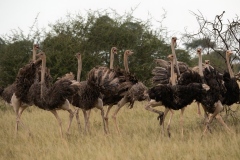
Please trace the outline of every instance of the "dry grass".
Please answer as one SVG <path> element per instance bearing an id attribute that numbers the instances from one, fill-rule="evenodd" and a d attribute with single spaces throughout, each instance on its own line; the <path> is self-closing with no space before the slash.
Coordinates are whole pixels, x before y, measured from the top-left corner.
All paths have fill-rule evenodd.
<path id="1" fill-rule="evenodd" d="M 27 131 L 21 126 L 16 139 L 14 138 L 15 116 L 12 108 L 1 103 L 0 117 L 0 124 L 1 128 L 0 135 L 1 139 L 0 144 L 0 159 L 16 159 L 20 160 L 35 159 L 45 160 L 62 159 L 66 160 L 71 159 L 92 160 L 134 160 L 179 159 L 189 160 L 198 159 L 232 159 L 240 159 L 240 154 L 239 150 L 240 146 L 239 123 L 231 117 L 225 118 L 228 124 L 235 134 L 228 134 L 218 122 L 214 121 L 211 126 L 213 131 L 213 134 L 208 134 L 201 139 L 203 128 L 202 117 L 198 117 L 195 103 L 188 107 L 185 111 L 185 134 L 183 139 L 180 134 L 179 119 L 180 111 L 176 111 L 173 119 L 171 129 L 172 137 L 162 136 L 156 114 L 148 112 L 144 108 L 144 103 L 135 103 L 134 109 L 129 109 L 125 107 L 120 111 L 118 117 L 121 134 L 118 135 L 110 118 L 110 135 L 104 135 L 100 113 L 101 112 L 93 110 L 90 118 L 91 128 L 91 134 L 85 135 L 77 130 L 76 118 L 73 122 L 70 135 L 64 135 L 64 139 L 60 138 L 59 130 L 56 119 L 51 113 L 34 107 L 30 107 L 23 113 L 22 120 L 31 130 L 32 136 L 28 136 Z M 58 111 L 63 123 L 63 128 L 66 132 L 68 120 L 68 113 L 63 111 Z M 80 113 L 82 128 L 83 126 L 83 117 Z M 160 106 L 158 109 L 163 110 Z"/>

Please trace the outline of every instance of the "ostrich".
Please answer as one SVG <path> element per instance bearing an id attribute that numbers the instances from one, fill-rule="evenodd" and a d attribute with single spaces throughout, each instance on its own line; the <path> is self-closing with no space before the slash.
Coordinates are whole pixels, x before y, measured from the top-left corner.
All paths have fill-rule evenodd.
<path id="1" fill-rule="evenodd" d="M 69 80 L 65 78 L 60 79 L 55 82 L 51 87 L 48 82 L 45 82 L 46 78 L 45 79 L 46 65 L 46 56 L 44 52 L 41 52 L 36 55 L 41 59 L 42 63 L 41 72 L 41 80 L 40 82 L 36 81 L 30 86 L 29 90 L 24 91 L 28 96 L 19 97 L 20 93 L 16 92 L 16 96 L 13 97 L 12 100 L 14 102 L 16 110 L 17 110 L 22 107 L 19 104 L 22 102 L 29 104 L 33 104 L 38 107 L 42 109 L 47 110 L 54 114 L 54 115 L 58 121 L 58 125 L 59 123 L 61 137 L 63 137 L 62 129 L 61 120 L 58 115 L 56 110 L 58 109 L 67 110 L 70 114 L 70 119 L 67 131 L 68 134 L 74 114 L 72 110 L 70 108 L 70 104 L 68 100 L 66 99 L 72 96 L 76 93 L 78 83 Z M 23 100 L 27 100 L 28 101 L 23 101 Z M 18 83 L 21 84 L 21 82 Z M 20 119 L 20 114 L 19 117 Z"/>
<path id="2" fill-rule="evenodd" d="M 16 82 L 15 80 L 12 84 L 3 89 L 1 94 L 0 95 L 7 104 L 11 105 L 11 99 L 13 95 L 16 91 Z M 36 56 L 35 56 L 39 48 L 39 45 L 37 44 L 33 44 L 33 48 L 32 53 L 33 51 L 33 57 L 32 61 L 35 62 L 36 60 Z"/>
<path id="3" fill-rule="evenodd" d="M 89 71 L 87 80 L 80 83 L 78 94 L 74 96 L 72 104 L 77 107 L 82 109 L 84 114 L 85 124 L 85 132 L 87 131 L 89 120 L 89 114 L 87 115 L 86 111 L 90 111 L 91 109 L 95 107 L 101 110 L 102 119 L 103 119 L 104 132 L 107 133 L 107 128 L 106 130 L 105 122 L 103 106 L 102 96 L 106 96 L 106 93 L 110 95 L 115 95 L 119 87 L 120 87 L 119 78 L 122 79 L 118 75 L 116 75 L 120 73 L 116 71 L 113 68 L 114 53 L 115 54 L 117 54 L 117 50 L 115 46 L 111 49 L 110 64 L 110 69 L 106 67 L 96 67 Z"/>
<path id="4" fill-rule="evenodd" d="M 117 114 L 122 107 L 127 103 L 129 102 L 129 107 L 132 108 L 134 104 L 135 101 L 142 101 L 147 99 L 148 97 L 147 93 L 146 95 L 147 88 L 142 82 L 138 82 L 134 84 L 127 90 L 127 92 L 124 96 L 117 104 L 117 108 L 114 112 L 112 116 L 113 120 L 114 120 L 115 126 L 119 134 L 120 132 L 116 119 Z M 128 64 L 128 57 L 134 53 L 130 50 L 126 50 L 124 53 L 124 62 L 125 72 L 128 74 L 130 74 Z M 106 122 L 108 122 L 108 115 L 113 105 L 110 105 L 108 108 L 108 109 L 105 116 Z M 108 123 L 106 123 L 107 127 L 108 130 Z"/>
<path id="5" fill-rule="evenodd" d="M 155 86 L 150 89 L 149 89 L 148 93 L 151 100 L 149 102 L 145 107 L 146 109 L 154 112 L 159 113 L 160 116 L 164 116 L 162 118 L 162 124 L 164 124 L 165 115 L 166 115 L 169 110 L 177 110 L 181 109 L 181 119 L 182 137 L 183 135 L 183 115 L 184 107 L 192 103 L 197 97 L 205 92 L 209 89 L 207 85 L 203 85 L 200 83 L 190 83 L 186 85 L 182 85 L 176 84 L 176 81 L 177 77 L 174 73 L 174 57 L 172 54 L 167 57 L 170 59 L 171 63 L 171 79 L 170 77 L 171 84 L 160 84 Z M 153 107 L 158 106 L 161 105 L 165 106 L 165 112 L 164 114 L 160 111 L 153 110 L 152 106 Z M 168 135 L 170 136 L 169 126 L 171 121 L 171 117 L 168 126 Z M 190 72 L 187 74 L 194 74 L 194 72 Z M 181 76 L 185 74 L 180 75 L 180 80 L 182 79 Z M 193 94 L 188 94 L 191 93 Z"/>
<path id="6" fill-rule="evenodd" d="M 107 111 L 104 117 L 106 117 L 105 118 L 107 129 L 109 132 L 108 125 L 108 115 L 112 107 L 118 103 L 124 96 L 127 92 L 132 86 L 134 84 L 138 82 L 135 76 L 129 72 L 128 63 L 127 64 L 128 59 L 128 55 L 129 56 L 133 54 L 133 52 L 129 50 L 126 50 L 124 53 L 124 64 L 125 70 L 124 70 L 117 68 L 113 68 L 113 61 L 112 59 L 110 64 L 110 68 L 115 74 L 115 75 L 119 80 L 119 85 L 118 89 L 113 93 L 115 94 L 110 94 L 108 93 L 112 93 L 107 90 L 103 90 L 102 95 L 103 93 L 103 106 L 108 105 Z"/>
<path id="7" fill-rule="evenodd" d="M 228 50 L 226 52 L 226 60 L 228 71 L 229 72 L 224 72 L 223 77 L 224 85 L 226 89 L 226 91 L 223 95 L 223 97 L 222 104 L 230 106 L 231 105 L 238 102 L 239 100 L 239 86 L 232 70 L 229 61 L 230 61 L 230 57 L 232 53 L 232 51 Z"/>
<path id="8" fill-rule="evenodd" d="M 223 108 L 222 102 L 221 102 L 224 98 L 223 94 L 226 90 L 225 86 L 222 83 L 222 78 L 218 72 L 211 66 L 207 66 L 209 65 L 207 64 L 203 71 L 202 63 L 202 59 L 201 50 L 200 48 L 197 49 L 197 53 L 199 56 L 199 73 L 201 77 L 202 81 L 202 83 L 207 84 L 210 88 L 206 93 L 198 97 L 197 101 L 201 103 L 206 115 L 210 114 L 209 119 L 206 118 L 207 121 L 203 133 L 204 136 L 206 132 L 209 128 L 209 126 L 213 119 L 216 117 L 219 122 L 229 131 L 231 132 L 231 131 L 225 123 L 219 113 Z"/>

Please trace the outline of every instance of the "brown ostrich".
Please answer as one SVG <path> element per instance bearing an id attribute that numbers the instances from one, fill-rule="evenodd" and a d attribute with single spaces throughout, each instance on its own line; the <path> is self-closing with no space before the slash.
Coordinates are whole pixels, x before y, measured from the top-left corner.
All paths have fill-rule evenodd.
<path id="1" fill-rule="evenodd" d="M 73 101 L 72 104 L 77 107 L 82 109 L 84 114 L 85 124 L 85 133 L 87 132 L 89 125 L 89 114 L 85 113 L 90 110 L 95 107 L 101 110 L 101 116 L 102 114 L 103 122 L 104 132 L 107 133 L 107 128 L 106 130 L 105 122 L 103 106 L 102 95 L 103 97 L 106 93 L 114 96 L 116 91 L 119 86 L 119 77 L 117 76 L 118 72 L 116 72 L 113 68 L 113 59 L 114 53 L 115 55 L 117 51 L 116 47 L 111 48 L 110 69 L 106 67 L 96 67 L 89 71 L 87 80 L 85 81 L 80 82 L 79 91 L 78 89 L 78 94 L 73 97 Z"/>
<path id="2" fill-rule="evenodd" d="M 117 108 L 114 112 L 112 116 L 112 117 L 114 121 L 115 126 L 119 134 L 120 132 L 117 122 L 116 118 L 119 111 L 125 104 L 129 102 L 129 107 L 132 108 L 134 104 L 135 101 L 142 101 L 147 99 L 148 97 L 147 92 L 147 88 L 142 82 L 138 82 L 138 83 L 133 84 L 124 96 L 117 104 Z M 124 54 L 124 64 L 126 73 L 130 74 L 128 64 L 128 57 L 134 53 L 130 50 L 126 50 Z M 108 114 L 112 106 L 110 107 L 108 107 L 108 109 L 104 118 L 108 120 Z M 107 129 L 109 129 L 108 127 L 108 123 L 106 123 L 107 125 Z"/>
<path id="3" fill-rule="evenodd" d="M 12 84 L 3 89 L 1 94 L 0 95 L 3 99 L 5 102 L 6 103 L 10 105 L 11 107 L 11 99 L 16 90 L 16 82 L 15 80 Z M 35 54 L 36 55 L 36 54 L 39 49 L 39 45 L 37 44 L 33 44 L 33 51 L 32 49 L 33 55 Z M 31 61 L 35 62 L 36 61 L 36 57 L 37 56 L 33 56 L 33 60 Z"/>
<path id="4" fill-rule="evenodd" d="M 42 63 L 41 70 L 41 80 L 40 82 L 36 81 L 31 85 L 28 91 L 26 91 L 27 97 L 26 96 L 27 101 L 24 103 L 33 104 L 42 109 L 47 110 L 54 114 L 54 115 L 58 121 L 59 124 L 61 137 L 63 136 L 62 129 L 61 119 L 59 117 L 56 110 L 60 109 L 68 111 L 70 115 L 69 117 L 70 119 L 67 131 L 68 134 L 74 114 L 72 110 L 70 108 L 70 104 L 68 100 L 67 99 L 75 94 L 76 94 L 77 88 L 78 83 L 65 78 L 62 78 L 56 81 L 53 85 L 49 86 L 49 82 L 46 82 L 46 77 L 45 79 L 46 71 L 46 56 L 44 52 L 41 52 L 36 55 L 41 59 Z M 22 101 L 21 100 L 16 93 L 16 97 L 12 98 L 15 103 L 14 108 L 16 108 L 17 109 L 22 107 L 18 104 Z"/>
<path id="5" fill-rule="evenodd" d="M 123 77 L 124 81 L 119 88 L 120 88 L 117 94 L 115 95 L 108 95 L 104 94 L 104 96 L 103 101 L 104 105 L 108 105 L 107 111 L 105 115 L 106 125 L 109 133 L 108 120 L 108 115 L 112 107 L 117 104 L 118 108 L 115 111 L 112 117 L 113 119 L 118 132 L 119 134 L 119 128 L 116 121 L 116 116 L 121 107 L 128 102 L 130 102 L 130 106 L 132 107 L 134 102 L 133 98 L 134 94 L 131 94 L 138 89 L 143 89 L 144 84 L 140 83 L 133 88 L 130 93 L 129 91 L 134 85 L 138 83 L 138 81 L 135 76 L 131 73 L 129 72 L 128 61 L 128 57 L 133 54 L 133 51 L 129 50 L 126 50 L 124 53 L 124 71 L 121 71 L 121 73 L 120 77 Z M 140 93 L 139 91 L 139 98 L 140 100 L 140 96 L 144 93 Z M 113 62 L 111 66 L 113 70 Z"/>

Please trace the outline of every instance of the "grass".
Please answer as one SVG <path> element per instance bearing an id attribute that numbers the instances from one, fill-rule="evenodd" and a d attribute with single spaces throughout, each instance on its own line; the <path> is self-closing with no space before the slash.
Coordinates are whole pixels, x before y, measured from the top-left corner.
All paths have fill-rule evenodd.
<path id="1" fill-rule="evenodd" d="M 180 132 L 180 127 L 179 123 L 180 111 L 175 111 L 171 127 L 172 138 L 161 135 L 159 123 L 157 120 L 157 115 L 144 109 L 145 102 L 137 102 L 132 110 L 125 107 L 121 109 L 118 115 L 118 120 L 121 134 L 117 134 L 112 119 L 109 117 L 109 122 L 110 134 L 104 136 L 100 111 L 92 110 L 90 118 L 90 134 L 85 135 L 83 131 L 79 132 L 77 126 L 75 117 L 70 130 L 70 135 L 64 134 L 64 139 L 60 138 L 59 128 L 55 117 L 49 112 L 37 108 L 33 106 L 28 108 L 23 114 L 21 119 L 31 130 L 32 136 L 28 136 L 27 131 L 21 127 L 21 125 L 16 139 L 14 135 L 15 123 L 15 115 L 11 106 L 5 106 L 1 101 L 0 106 L 0 124 L 1 128 L 0 135 L 1 139 L 0 144 L 0 159 L 15 159 L 19 160 L 38 159 L 50 160 L 57 159 L 71 160 L 75 159 L 88 160 L 153 160 L 172 159 L 184 160 L 227 159 L 240 159 L 240 137 L 239 132 L 240 130 L 239 121 L 230 117 L 223 116 L 226 122 L 235 134 L 228 134 L 225 130 L 215 119 L 211 125 L 213 133 L 209 133 L 202 138 L 202 132 L 204 127 L 202 123 L 203 118 L 197 115 L 197 108 L 195 103 L 185 109 L 184 117 L 185 123 L 184 137 L 182 138 Z M 66 132 L 69 114 L 65 111 L 58 111 L 63 123 L 63 130 Z M 80 113 L 81 123 L 83 129 L 83 115 Z M 163 106 L 156 109 L 163 110 Z M 236 116 L 240 117 L 238 111 Z M 166 122 L 169 120 L 167 116 Z"/>

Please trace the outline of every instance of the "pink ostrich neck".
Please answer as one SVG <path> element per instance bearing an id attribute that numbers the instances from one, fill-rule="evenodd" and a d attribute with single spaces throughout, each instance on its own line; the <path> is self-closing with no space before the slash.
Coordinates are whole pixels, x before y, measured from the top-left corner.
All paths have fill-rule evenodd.
<path id="1" fill-rule="evenodd" d="M 178 76 L 180 76 L 179 65 L 178 67 L 177 59 L 175 51 L 175 47 L 176 43 L 172 38 L 171 44 L 171 48 L 174 59 L 173 63 L 176 65 L 177 73 Z"/>
<path id="2" fill-rule="evenodd" d="M 198 61 L 199 69 L 199 73 L 201 77 L 203 77 L 203 73 L 202 62 L 202 55 L 200 51 L 198 55 L 199 55 L 199 63 Z"/>
<path id="3" fill-rule="evenodd" d="M 174 71 L 174 56 L 170 58 L 171 70 L 171 75 L 170 79 L 171 83 L 172 86 L 176 85 L 176 79 Z"/>

